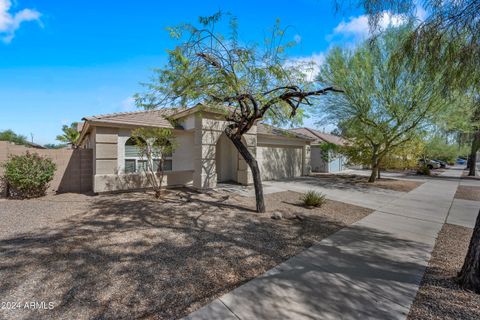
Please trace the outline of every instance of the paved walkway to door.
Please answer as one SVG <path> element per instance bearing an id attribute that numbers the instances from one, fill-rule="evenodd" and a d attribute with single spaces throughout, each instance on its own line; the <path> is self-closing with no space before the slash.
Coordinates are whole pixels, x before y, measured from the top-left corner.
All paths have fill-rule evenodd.
<path id="1" fill-rule="evenodd" d="M 338 200 L 357 204 L 361 201 L 375 207 L 376 211 L 349 227 L 343 229 L 259 277 L 228 293 L 187 317 L 189 319 L 405 319 L 416 294 L 439 232 L 445 221 L 472 227 L 472 212 L 478 212 L 480 202 L 458 205 L 454 197 L 462 171 L 453 169 L 445 172 L 441 178 L 427 180 L 423 185 L 408 193 L 390 193 L 388 200 L 377 203 L 378 194 L 363 194 L 363 201 L 354 191 L 349 199 L 347 194 L 337 193 Z M 302 184 L 295 184 L 290 189 L 301 190 Z"/>

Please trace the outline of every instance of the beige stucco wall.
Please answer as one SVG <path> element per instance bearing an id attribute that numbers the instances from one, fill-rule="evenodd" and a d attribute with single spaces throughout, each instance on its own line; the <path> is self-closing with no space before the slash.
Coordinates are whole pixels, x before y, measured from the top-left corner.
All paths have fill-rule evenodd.
<path id="1" fill-rule="evenodd" d="M 96 127 L 95 159 L 96 169 L 94 179 L 94 192 L 101 192 L 132 189 L 149 188 L 148 182 L 144 174 L 139 173 L 125 174 L 125 143 L 130 138 L 132 129 L 124 128 Z M 167 172 L 162 183 L 166 186 L 191 185 L 193 181 L 193 164 L 192 160 L 194 152 L 193 131 L 175 131 L 175 142 L 176 148 L 172 155 L 172 172 Z"/>
<path id="2" fill-rule="evenodd" d="M 322 155 L 322 149 L 318 146 L 312 146 L 311 151 L 311 161 L 312 171 L 315 172 L 328 172 L 328 165 L 327 161 L 323 160 Z"/>
<path id="3" fill-rule="evenodd" d="M 215 187 L 218 179 L 216 166 L 217 160 L 216 152 L 217 148 L 217 144 L 225 129 L 228 123 L 216 115 L 205 113 L 200 113 L 195 115 L 194 122 L 195 122 L 194 137 L 195 148 L 194 149 L 194 171 L 193 186 L 198 189 L 206 189 Z M 237 163 L 236 182 L 246 185 L 253 183 L 251 172 L 244 160 L 237 156 L 238 159 Z M 244 135 L 245 142 L 255 158 L 256 156 L 256 126 L 253 126 L 249 132 Z M 221 159 L 225 162 L 229 162 L 232 156 L 228 156 L 228 159 Z M 228 170 L 232 170 L 230 167 Z"/>
<path id="4" fill-rule="evenodd" d="M 220 137 L 217 143 L 215 153 L 216 151 L 216 167 L 217 181 L 221 182 L 228 181 L 237 181 L 238 157 L 238 152 L 233 144 L 227 136 L 223 133 Z"/>
<path id="5" fill-rule="evenodd" d="M 167 172 L 164 183 L 169 186 L 178 185 L 190 185 L 199 189 L 213 188 L 217 185 L 217 181 L 235 181 L 245 185 L 253 183 L 252 175 L 248 166 L 229 139 L 224 135 L 224 129 L 229 124 L 217 115 L 203 112 L 186 116 L 178 122 L 185 130 L 175 130 L 176 142 L 176 148 L 172 156 L 172 172 Z M 91 132 L 96 136 L 89 139 L 94 142 L 94 165 L 96 169 L 94 179 L 94 191 L 99 192 L 126 189 L 135 189 L 148 187 L 145 177 L 140 174 L 124 174 L 125 152 L 125 144 L 131 135 L 131 128 L 119 128 L 97 127 Z M 263 179 L 277 179 L 302 175 L 310 173 L 310 146 L 303 140 L 285 137 L 257 136 L 257 129 L 255 125 L 243 138 L 245 143 L 253 155 L 258 160 Z"/>

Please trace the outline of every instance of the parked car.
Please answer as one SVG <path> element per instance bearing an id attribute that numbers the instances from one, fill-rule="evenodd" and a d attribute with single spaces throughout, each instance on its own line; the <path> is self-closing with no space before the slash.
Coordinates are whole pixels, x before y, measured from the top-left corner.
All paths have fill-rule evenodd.
<path id="1" fill-rule="evenodd" d="M 446 168 L 448 164 L 447 162 L 440 160 L 434 159 L 436 160 L 432 160 L 434 161 L 438 163 L 439 163 L 440 167 L 442 168 Z"/>
<path id="2" fill-rule="evenodd" d="M 420 160 L 419 161 L 419 165 L 424 166 L 422 165 L 426 165 L 429 169 L 437 169 L 441 167 L 441 166 L 437 161 L 426 159 L 427 160 L 422 159 Z"/>
<path id="3" fill-rule="evenodd" d="M 462 158 L 458 158 L 456 162 L 458 163 L 456 164 L 464 165 L 466 164 L 466 160 Z"/>

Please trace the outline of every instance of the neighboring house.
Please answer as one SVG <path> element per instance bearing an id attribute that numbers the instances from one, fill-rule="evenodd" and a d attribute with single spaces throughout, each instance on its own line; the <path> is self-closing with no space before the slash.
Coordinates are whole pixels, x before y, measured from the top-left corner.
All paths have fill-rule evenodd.
<path id="1" fill-rule="evenodd" d="M 322 148 L 321 145 L 329 144 L 339 146 L 345 146 L 345 140 L 341 137 L 309 128 L 297 128 L 289 130 L 295 133 L 305 135 L 315 140 L 311 144 L 311 167 L 313 172 L 320 172 L 331 173 L 345 170 L 346 160 L 344 156 L 329 149 L 326 153 Z"/>
<path id="2" fill-rule="evenodd" d="M 47 149 L 46 147 L 32 142 L 28 142 L 28 140 L 25 144 L 25 146 L 38 149 Z"/>
<path id="3" fill-rule="evenodd" d="M 93 192 L 99 192 L 143 188 L 148 186 L 142 169 L 145 165 L 145 160 L 139 157 L 131 131 L 139 127 L 156 127 L 173 129 L 176 147 L 172 155 L 165 159 L 165 184 L 169 186 L 187 185 L 200 189 L 216 187 L 217 182 L 235 182 L 245 185 L 253 183 L 252 176 L 247 164 L 238 153 L 232 142 L 228 139 L 223 131 L 228 123 L 224 119 L 225 115 L 217 110 L 198 105 L 187 109 L 161 109 L 157 110 L 110 114 L 90 117 L 85 117 L 79 141 L 80 148 L 93 149 Z M 263 180 L 302 176 L 310 173 L 310 142 L 315 139 L 300 133 L 291 132 L 258 123 L 244 137 L 244 141 L 257 159 Z M 176 123 L 174 128 L 171 123 Z"/>

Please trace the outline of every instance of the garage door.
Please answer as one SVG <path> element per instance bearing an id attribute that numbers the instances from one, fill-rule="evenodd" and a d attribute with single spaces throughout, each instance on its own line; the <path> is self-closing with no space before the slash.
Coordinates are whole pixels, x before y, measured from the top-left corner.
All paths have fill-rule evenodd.
<path id="1" fill-rule="evenodd" d="M 259 146 L 257 149 L 257 160 L 259 164 L 261 174 L 263 180 L 273 180 L 301 176 L 302 170 L 302 147 L 289 147 L 267 146 Z"/>

